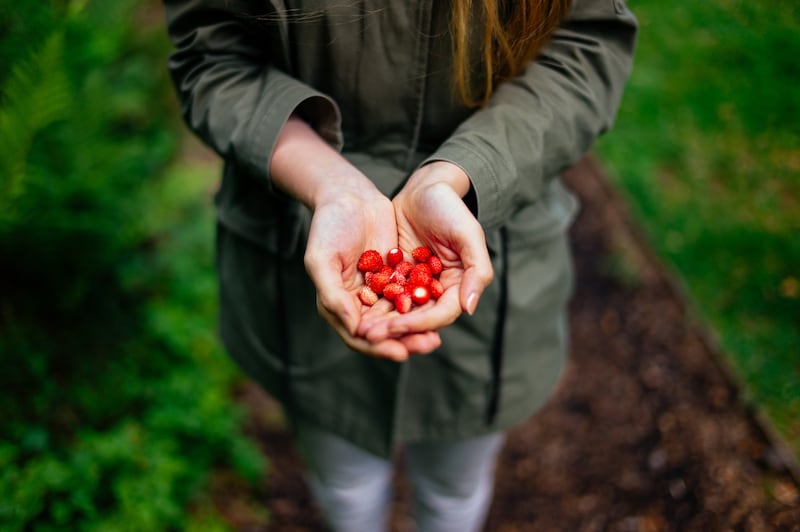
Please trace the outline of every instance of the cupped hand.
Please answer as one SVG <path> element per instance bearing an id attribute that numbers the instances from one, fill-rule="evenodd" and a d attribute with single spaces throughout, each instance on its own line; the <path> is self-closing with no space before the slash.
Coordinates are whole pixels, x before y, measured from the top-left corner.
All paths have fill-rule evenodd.
<path id="1" fill-rule="evenodd" d="M 378 192 L 368 188 L 340 189 L 328 199 L 319 202 L 314 210 L 304 259 L 306 268 L 317 289 L 317 306 L 320 314 L 350 348 L 368 355 L 400 361 L 413 354 L 430 352 L 441 343 L 437 332 L 419 329 L 409 334 L 371 340 L 357 335 L 363 319 L 380 321 L 392 312 L 392 305 L 383 299 L 371 307 L 364 306 L 357 296 L 363 285 L 363 276 L 357 269 L 357 261 L 366 249 L 387 250 L 398 245 L 398 233 L 394 208 L 390 200 Z"/>
<path id="2" fill-rule="evenodd" d="M 462 198 L 470 188 L 469 180 L 460 168 L 448 162 L 434 162 L 419 169 L 393 200 L 399 246 L 407 252 L 420 245 L 427 245 L 442 261 L 445 269 L 439 278 L 445 290 L 441 297 L 405 314 L 394 311 L 379 317 L 365 316 L 357 333 L 375 344 L 427 331 L 437 331 L 455 321 L 462 312 L 473 313 L 481 295 L 493 278 L 493 271 L 481 225 L 467 207 Z"/>
<path id="3" fill-rule="evenodd" d="M 424 331 L 372 342 L 356 335 L 363 316 L 379 317 L 388 314 L 391 309 L 386 303 L 367 308 L 362 305 L 357 295 L 364 281 L 356 267 L 360 254 L 367 249 L 387 250 L 397 246 L 398 236 L 393 205 L 372 182 L 328 144 L 300 117 L 293 115 L 284 124 L 270 159 L 270 172 L 273 184 L 280 190 L 305 204 L 313 213 L 305 257 L 305 266 L 317 290 L 318 311 L 350 348 L 372 356 L 403 360 L 411 354 L 429 352 L 441 343 L 437 332 Z"/>

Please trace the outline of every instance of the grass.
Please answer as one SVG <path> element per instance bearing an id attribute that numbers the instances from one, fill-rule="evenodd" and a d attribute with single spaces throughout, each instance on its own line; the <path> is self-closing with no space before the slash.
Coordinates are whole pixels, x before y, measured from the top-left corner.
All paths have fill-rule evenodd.
<path id="1" fill-rule="evenodd" d="M 800 457 L 800 127 L 796 124 L 800 113 L 800 12 L 792 2 L 769 1 L 760 3 L 726 0 L 674 4 L 648 0 L 639 0 L 629 5 L 641 22 L 641 33 L 634 70 L 614 132 L 599 143 L 597 150 L 613 179 L 625 195 L 655 248 L 681 277 L 697 310 L 711 327 L 745 386 L 747 398 L 762 407 L 793 449 Z"/>

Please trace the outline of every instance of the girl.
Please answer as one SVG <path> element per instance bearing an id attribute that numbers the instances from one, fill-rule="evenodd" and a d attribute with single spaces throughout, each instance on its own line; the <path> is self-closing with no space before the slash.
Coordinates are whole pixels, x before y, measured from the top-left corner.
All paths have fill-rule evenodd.
<path id="1" fill-rule="evenodd" d="M 565 358 L 567 338 L 565 311 L 572 284 L 566 233 L 577 203 L 559 181 L 559 172 L 581 158 L 599 134 L 611 126 L 631 64 L 637 24 L 621 0 L 449 0 L 336 0 L 165 0 L 169 33 L 176 48 L 168 63 L 188 126 L 225 159 L 224 175 L 216 200 L 218 217 L 217 261 L 220 283 L 222 340 L 233 358 L 286 407 L 316 500 L 334 530 L 369 531 L 385 528 L 391 494 L 391 452 L 402 443 L 414 492 L 414 520 L 420 530 L 479 530 L 491 499 L 493 468 L 506 429 L 528 418 L 543 404 L 557 381 Z M 442 297 L 401 315 L 385 299 L 368 308 L 357 297 L 364 280 L 355 267 L 363 250 L 400 248 L 407 253 L 418 246 L 427 246 L 444 262 Z"/>

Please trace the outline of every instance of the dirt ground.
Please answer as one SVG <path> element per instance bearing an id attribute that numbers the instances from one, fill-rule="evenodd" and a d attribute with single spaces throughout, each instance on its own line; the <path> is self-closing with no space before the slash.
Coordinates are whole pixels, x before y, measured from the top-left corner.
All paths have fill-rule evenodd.
<path id="1" fill-rule="evenodd" d="M 571 308 L 572 344 L 570 364 L 558 392 L 536 417 L 511 432 L 499 463 L 495 496 L 486 528 L 490 532 L 537 531 L 800 531 L 800 489 L 796 474 L 797 465 L 742 402 L 738 390 L 705 332 L 695 325 L 673 283 L 630 224 L 626 210 L 591 159 L 584 161 L 564 177 L 582 200 L 582 211 L 572 231 L 578 280 Z M 272 464 L 263 488 L 249 491 L 223 475 L 215 481 L 215 500 L 222 514 L 240 531 L 312 531 L 325 529 L 303 483 L 296 458 L 274 404 L 250 383 L 238 393 L 252 414 L 247 429 L 257 440 Z M 393 531 L 411 530 L 407 519 L 408 493 L 402 473 L 398 476 Z M 268 524 L 257 509 L 267 505 Z"/>

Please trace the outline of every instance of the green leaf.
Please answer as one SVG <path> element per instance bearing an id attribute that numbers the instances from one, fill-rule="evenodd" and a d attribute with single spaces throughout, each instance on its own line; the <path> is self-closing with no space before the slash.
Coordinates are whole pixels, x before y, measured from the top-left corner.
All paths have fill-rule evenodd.
<path id="1" fill-rule="evenodd" d="M 13 202 L 24 192 L 27 159 L 35 134 L 67 115 L 70 99 L 70 90 L 63 64 L 63 36 L 59 31 L 47 38 L 39 50 L 34 51 L 15 65 L 2 92 L 3 106 L 0 110 L 0 211 L 5 213 L 0 219 L 0 223 L 13 212 Z"/>

